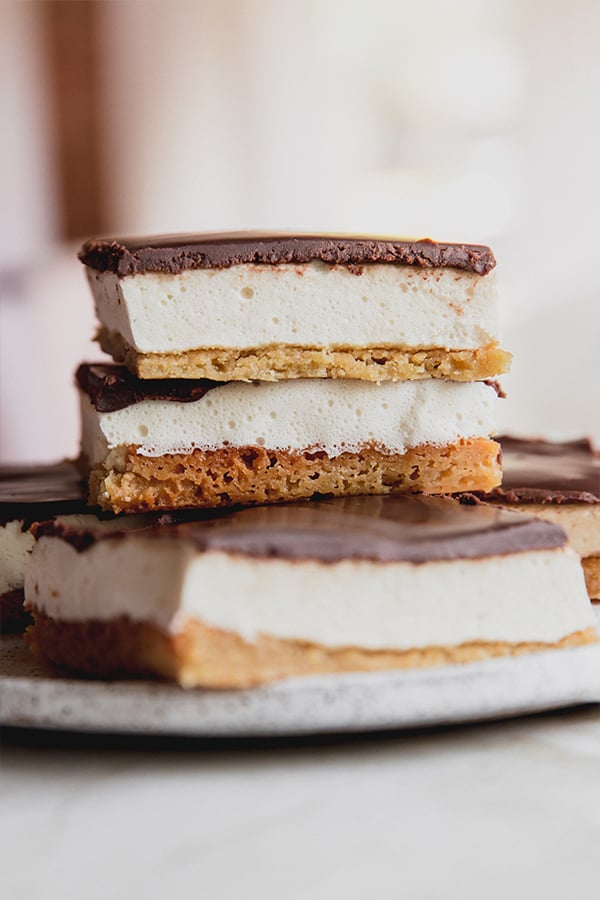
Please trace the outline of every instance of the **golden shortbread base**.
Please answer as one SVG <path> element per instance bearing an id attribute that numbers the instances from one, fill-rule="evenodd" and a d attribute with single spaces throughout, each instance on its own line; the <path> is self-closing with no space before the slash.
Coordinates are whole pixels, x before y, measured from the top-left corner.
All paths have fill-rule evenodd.
<path id="1" fill-rule="evenodd" d="M 471 662 L 493 657 L 507 656 L 592 643 L 598 639 L 595 630 L 590 628 L 570 634 L 555 643 L 530 642 L 514 644 L 507 642 L 470 642 L 455 646 L 443 646 L 404 650 L 367 650 L 356 647 L 331 648 L 318 644 L 261 636 L 253 643 L 247 643 L 237 634 L 210 628 L 198 620 L 189 621 L 182 632 L 176 635 L 167 634 L 148 622 L 135 623 L 124 617 L 103 622 L 99 621 L 71 622 L 57 621 L 34 609 L 34 625 L 27 631 L 27 638 L 34 652 L 51 663 L 79 674 L 93 677 L 158 676 L 176 681 L 185 688 L 197 687 L 227 689 L 247 688 L 291 676 L 414 668 Z"/>
<path id="2" fill-rule="evenodd" d="M 477 349 L 447 350 L 442 348 L 362 347 L 309 348 L 283 344 L 254 348 L 198 348 L 179 353 L 143 353 L 128 345 L 120 334 L 101 328 L 97 336 L 102 349 L 141 379 L 204 378 L 219 381 L 275 381 L 300 378 L 350 378 L 379 383 L 392 381 L 437 378 L 467 382 L 492 378 L 509 370 L 511 355 L 494 343 Z"/>
<path id="3" fill-rule="evenodd" d="M 92 468 L 89 483 L 89 502 L 116 513 L 192 507 L 206 508 L 242 504 L 256 504 L 292 501 L 318 495 L 341 496 L 363 494 L 386 494 L 394 492 L 419 492 L 434 494 L 476 490 L 487 491 L 498 485 L 501 479 L 500 446 L 490 438 L 474 438 L 443 446 L 421 445 L 400 454 L 387 453 L 370 446 L 331 458 L 323 452 L 296 452 L 266 449 L 261 447 L 224 448 L 208 451 L 196 449 L 190 452 L 153 457 L 138 455 L 135 445 L 113 449 L 104 460 Z"/>
<path id="4" fill-rule="evenodd" d="M 596 602 L 600 602 L 600 556 L 589 556 L 582 558 L 582 564 L 588 593 L 591 600 Z"/>

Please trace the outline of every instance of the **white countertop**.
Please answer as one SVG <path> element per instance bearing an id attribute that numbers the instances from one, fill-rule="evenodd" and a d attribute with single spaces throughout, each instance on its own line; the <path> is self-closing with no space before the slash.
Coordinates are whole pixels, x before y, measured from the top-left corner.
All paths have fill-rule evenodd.
<path id="1" fill-rule="evenodd" d="M 2 896 L 11 900 L 47 898 L 64 900 L 190 898 L 265 900 L 358 900 L 390 898 L 561 898 L 592 895 L 600 849 L 600 706 L 506 722 L 411 734 L 282 744 L 210 744 L 193 741 L 138 741 L 6 731 L 3 742 L 0 823 Z"/>

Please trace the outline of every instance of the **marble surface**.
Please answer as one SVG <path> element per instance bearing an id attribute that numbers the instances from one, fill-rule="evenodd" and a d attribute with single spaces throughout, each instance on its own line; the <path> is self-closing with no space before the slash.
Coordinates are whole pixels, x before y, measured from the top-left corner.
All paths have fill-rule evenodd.
<path id="1" fill-rule="evenodd" d="M 368 898 L 484 898 L 527 897 L 559 898 L 594 895 L 600 842 L 600 706 L 593 706 L 500 723 L 421 732 L 351 738 L 228 744 L 185 739 L 104 738 L 5 729 L 2 752 L 0 826 L 2 895 L 13 900 L 59 897 L 63 900 L 202 897 L 219 900 L 237 897 L 285 900 L 364 900 Z"/>

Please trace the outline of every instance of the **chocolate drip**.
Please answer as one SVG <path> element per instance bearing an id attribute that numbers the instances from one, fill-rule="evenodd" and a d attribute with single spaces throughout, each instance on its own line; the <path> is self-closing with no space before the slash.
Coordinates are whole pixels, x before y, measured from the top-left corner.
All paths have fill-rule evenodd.
<path id="1" fill-rule="evenodd" d="M 112 272 L 120 277 L 149 272 L 179 273 L 186 269 L 223 268 L 243 264 L 303 264 L 313 261 L 345 266 L 358 275 L 365 264 L 386 263 L 425 268 L 441 267 L 458 269 L 484 275 L 495 267 L 495 259 L 490 247 L 479 245 L 440 243 L 427 239 L 413 241 L 360 236 L 293 234 L 278 234 L 255 232 L 232 232 L 228 233 L 170 235 L 142 238 L 122 238 L 89 240 L 79 249 L 79 258 L 85 265 L 102 272 Z"/>
<path id="2" fill-rule="evenodd" d="M 168 524 L 129 535 L 133 541 L 143 537 L 157 539 L 177 539 L 193 543 L 199 551 L 218 551 L 255 557 L 300 560 L 310 559 L 325 563 L 335 563 L 344 560 L 369 560 L 377 562 L 424 562 L 453 559 L 475 559 L 524 551 L 562 547 L 567 540 L 563 529 L 556 525 L 490 506 L 463 506 L 452 499 L 400 495 L 381 497 L 362 497 L 302 502 L 279 506 L 270 506 L 205 513 L 194 521 L 174 525 Z M 57 535 L 83 551 L 96 541 L 122 539 L 124 534 L 105 535 L 73 529 L 58 529 L 50 524 L 43 533 Z"/>
<path id="3" fill-rule="evenodd" d="M 170 400 L 182 402 L 192 402 L 200 399 L 209 391 L 224 384 L 206 379 L 155 379 L 141 380 L 132 375 L 125 367 L 111 364 L 81 364 L 76 373 L 76 381 L 81 390 L 87 394 L 98 412 L 112 412 L 145 400 Z"/>

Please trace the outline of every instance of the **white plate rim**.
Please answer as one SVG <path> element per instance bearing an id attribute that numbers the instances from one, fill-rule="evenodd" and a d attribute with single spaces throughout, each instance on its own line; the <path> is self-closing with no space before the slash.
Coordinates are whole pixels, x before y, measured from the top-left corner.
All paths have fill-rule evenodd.
<path id="1" fill-rule="evenodd" d="M 240 738 L 410 729 L 490 720 L 558 709 L 588 703 L 600 703 L 600 643 L 442 667 L 295 678 L 251 690 L 231 691 L 183 690 L 175 685 L 156 681 L 92 681 L 41 672 L 23 656 L 22 672 L 7 674 L 3 661 L 16 652 L 14 641 L 3 639 L 0 651 L 0 725 L 15 727 L 118 734 Z"/>

